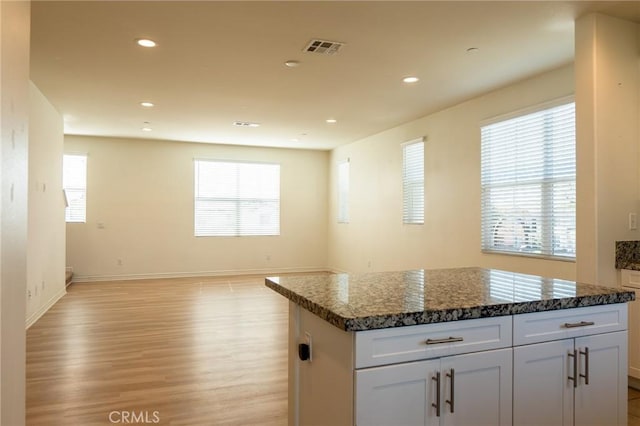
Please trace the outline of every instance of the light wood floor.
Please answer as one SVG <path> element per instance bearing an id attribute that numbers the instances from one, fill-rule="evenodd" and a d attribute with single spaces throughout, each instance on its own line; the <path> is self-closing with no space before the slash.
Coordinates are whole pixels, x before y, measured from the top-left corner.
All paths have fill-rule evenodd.
<path id="1" fill-rule="evenodd" d="M 139 424 L 141 419 L 163 425 L 287 425 L 287 300 L 264 286 L 264 277 L 235 277 L 229 278 L 192 278 L 71 284 L 68 294 L 27 331 L 27 425 L 110 425 L 114 419 L 124 423 L 121 412 L 134 412 Z"/>
<path id="2" fill-rule="evenodd" d="M 264 287 L 263 277 L 235 277 L 231 278 L 194 278 L 73 284 L 68 289 L 68 294 L 27 331 L 27 426 L 80 426 L 125 424 L 122 412 L 133 412 L 138 423 L 166 425 L 250 425 L 285 426 L 287 421 L 287 299 Z M 629 426 L 640 425 L 640 392 L 629 389 Z"/>

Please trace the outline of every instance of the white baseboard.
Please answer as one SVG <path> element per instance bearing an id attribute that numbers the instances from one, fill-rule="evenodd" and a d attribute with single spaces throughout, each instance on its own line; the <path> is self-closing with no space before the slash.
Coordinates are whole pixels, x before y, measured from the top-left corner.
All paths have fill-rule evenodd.
<path id="1" fill-rule="evenodd" d="M 61 290 L 29 317 L 26 321 L 26 329 L 28 329 L 43 315 L 59 300 L 66 294 L 66 287 L 63 287 Z"/>
<path id="2" fill-rule="evenodd" d="M 115 275 L 74 275 L 73 283 L 84 282 L 115 281 L 150 279 L 175 278 L 196 277 L 219 277 L 223 276 L 252 275 L 268 276 L 272 275 L 317 272 L 325 272 L 329 270 L 325 267 L 304 267 L 300 268 L 281 268 L 263 269 L 210 271 L 190 272 L 177 272 Z"/>

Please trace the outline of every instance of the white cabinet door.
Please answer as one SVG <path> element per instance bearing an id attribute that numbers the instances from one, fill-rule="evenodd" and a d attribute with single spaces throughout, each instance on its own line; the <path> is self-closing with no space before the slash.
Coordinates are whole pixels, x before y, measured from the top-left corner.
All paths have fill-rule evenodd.
<path id="1" fill-rule="evenodd" d="M 575 339 L 575 346 L 579 354 L 578 368 L 580 377 L 578 386 L 575 390 L 575 425 L 626 425 L 627 419 L 627 373 L 625 369 L 627 356 L 627 332 L 617 332 L 583 337 Z"/>
<path id="2" fill-rule="evenodd" d="M 391 425 L 404 426 L 429 426 L 437 424 L 438 419 L 434 416 L 430 422 L 429 417 L 436 409 L 430 405 L 436 402 L 436 383 L 434 379 L 439 371 L 440 359 L 370 368 L 356 371 L 355 384 L 356 389 L 355 424 L 359 426 L 387 426 Z"/>
<path id="3" fill-rule="evenodd" d="M 440 425 L 507 426 L 512 423 L 511 395 L 512 390 L 512 348 L 447 357 L 440 359 L 407 363 L 356 370 L 356 426 L 378 425 L 383 426 L 433 426 Z M 440 389 L 437 388 L 439 374 Z"/>
<path id="4" fill-rule="evenodd" d="M 442 385 L 443 412 L 441 416 L 441 425 L 474 426 L 506 426 L 512 424 L 512 406 L 511 402 L 512 388 L 512 348 L 454 356 L 441 359 L 441 369 L 445 379 Z M 454 389 L 450 388 L 453 380 Z M 450 374 L 454 372 L 452 379 Z"/>
<path id="5" fill-rule="evenodd" d="M 574 383 L 567 378 L 573 375 L 573 360 L 568 354 L 573 354 L 574 344 L 573 338 L 551 342 L 515 347 L 514 351 L 513 420 L 515 425 L 522 426 L 568 426 L 573 425 L 573 409 Z"/>
<path id="6" fill-rule="evenodd" d="M 625 425 L 627 420 L 627 377 L 625 367 L 627 363 L 627 333 L 623 331 L 516 347 L 514 351 L 514 363 L 513 416 L 515 425 L 548 426 L 593 425 Z M 574 368 L 574 353 L 577 361 Z M 577 375 L 577 383 L 572 379 Z"/>

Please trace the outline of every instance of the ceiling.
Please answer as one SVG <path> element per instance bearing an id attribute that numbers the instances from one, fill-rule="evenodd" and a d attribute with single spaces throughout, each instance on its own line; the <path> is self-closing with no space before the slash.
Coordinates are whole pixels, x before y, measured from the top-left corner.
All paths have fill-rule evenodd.
<path id="1" fill-rule="evenodd" d="M 31 79 L 65 118 L 65 133 L 86 135 L 314 149 L 331 149 L 453 105 L 486 92 L 572 62 L 574 19 L 594 10 L 640 23 L 640 1 L 612 2 L 541 2 L 331 1 L 195 1 L 32 1 L 31 56 Z M 302 52 L 307 43 L 314 38 L 345 43 L 335 55 Z M 141 37 L 157 41 L 155 48 L 142 48 L 134 42 Z M 259 127 L 235 127 L 234 121 L 260 123 Z M 405 76 L 419 76 L 417 84 L 402 83 Z M 152 109 L 140 106 L 141 100 L 154 102 Z M 284 64 L 291 59 L 300 63 L 292 69 Z M 331 118 L 338 121 L 330 125 L 325 120 Z"/>

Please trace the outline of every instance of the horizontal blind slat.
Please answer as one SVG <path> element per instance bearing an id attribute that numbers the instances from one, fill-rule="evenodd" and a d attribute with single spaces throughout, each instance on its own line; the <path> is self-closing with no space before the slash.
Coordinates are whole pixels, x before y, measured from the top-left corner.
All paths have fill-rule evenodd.
<path id="1" fill-rule="evenodd" d="M 195 187 L 194 218 L 195 236 L 264 236 L 280 234 L 280 164 L 219 161 L 209 160 L 194 160 Z"/>
<path id="2" fill-rule="evenodd" d="M 491 250 L 569 257 L 575 257 L 575 103 L 569 103 L 481 127 L 481 177 L 482 249 Z"/>
<path id="3" fill-rule="evenodd" d="M 403 188 L 403 207 L 402 212 L 404 224 L 424 224 L 424 218 L 424 143 L 423 141 L 403 145 L 403 178 L 402 182 Z"/>

